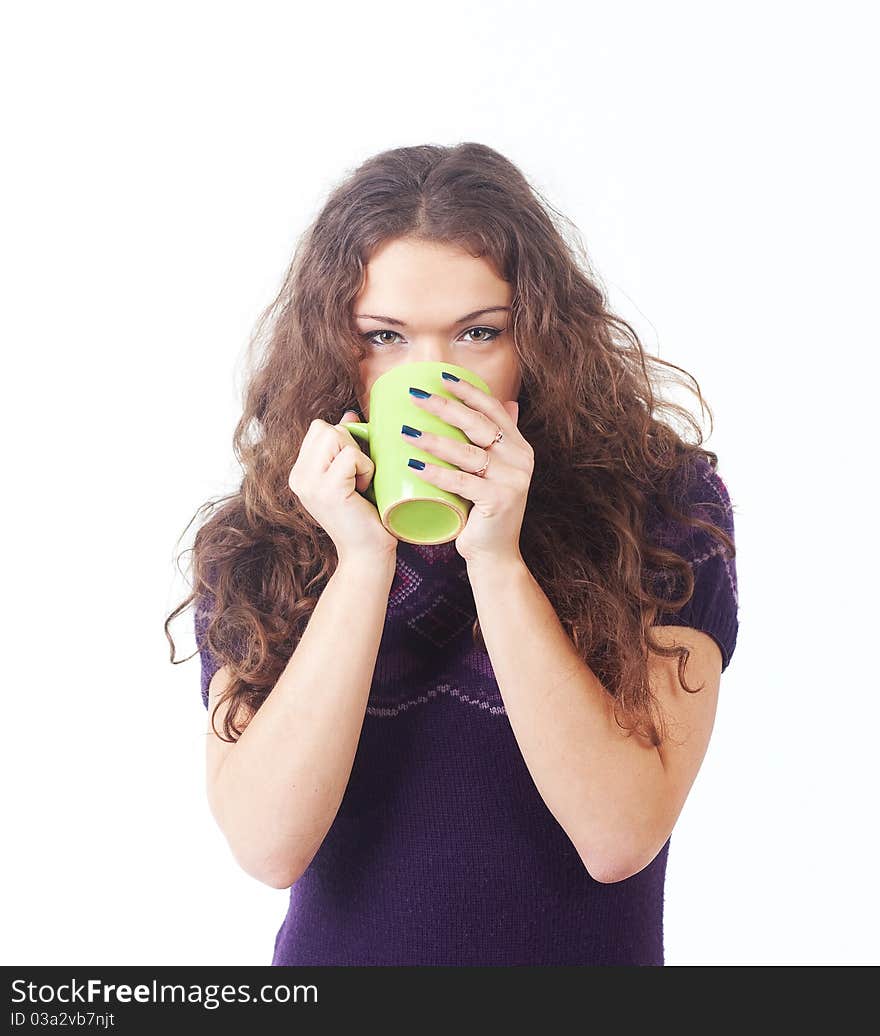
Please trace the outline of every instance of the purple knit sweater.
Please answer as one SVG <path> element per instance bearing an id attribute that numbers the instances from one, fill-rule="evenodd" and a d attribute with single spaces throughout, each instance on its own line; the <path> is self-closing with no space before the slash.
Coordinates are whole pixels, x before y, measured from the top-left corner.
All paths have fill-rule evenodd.
<path id="1" fill-rule="evenodd" d="M 663 965 L 663 888 L 669 840 L 644 870 L 618 883 L 600 884 L 589 875 L 575 848 L 538 793 L 512 731 L 487 652 L 475 649 L 470 633 L 476 610 L 465 564 L 452 543 L 424 547 L 400 542 L 374 677 L 350 780 L 334 822 L 307 870 L 291 888 L 288 911 L 275 940 L 272 965 Z M 726 670 L 736 644 L 738 596 L 735 563 L 708 534 L 656 522 L 656 541 L 671 545 L 690 560 L 696 578 L 693 599 L 677 614 L 662 612 L 659 624 L 688 625 L 707 632 L 718 642 Z M 733 516 L 726 486 L 702 461 L 687 491 L 695 512 L 733 533 Z M 218 662 L 205 647 L 201 653 L 203 702 Z M 196 633 L 201 645 L 207 606 L 201 597 L 196 608 Z"/>

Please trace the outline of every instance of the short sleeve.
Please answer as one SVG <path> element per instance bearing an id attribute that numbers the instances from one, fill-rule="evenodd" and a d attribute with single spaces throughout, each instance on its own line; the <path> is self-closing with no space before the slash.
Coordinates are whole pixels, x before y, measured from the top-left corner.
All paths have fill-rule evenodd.
<path id="1" fill-rule="evenodd" d="M 677 611 L 661 610 L 655 620 L 655 625 L 682 625 L 703 631 L 715 640 L 721 651 L 723 672 L 729 665 L 735 649 L 738 632 L 738 585 L 735 560 L 729 553 L 725 545 L 709 532 L 675 523 L 665 518 L 656 526 L 656 543 L 675 551 L 689 562 L 694 578 L 694 590 L 691 599 Z M 688 513 L 721 527 L 734 541 L 734 522 L 732 505 L 726 485 L 705 459 L 700 458 L 693 471 L 687 490 Z M 681 595 L 685 587 L 673 585 L 674 579 L 661 574 L 654 591 L 669 601 Z M 680 509 L 685 510 L 678 499 Z"/>
<path id="2" fill-rule="evenodd" d="M 201 691 L 203 703 L 207 710 L 209 702 L 208 689 L 212 678 L 222 664 L 206 644 L 206 634 L 213 603 L 213 596 L 199 595 L 196 599 L 194 619 L 195 635 L 201 659 Z"/>

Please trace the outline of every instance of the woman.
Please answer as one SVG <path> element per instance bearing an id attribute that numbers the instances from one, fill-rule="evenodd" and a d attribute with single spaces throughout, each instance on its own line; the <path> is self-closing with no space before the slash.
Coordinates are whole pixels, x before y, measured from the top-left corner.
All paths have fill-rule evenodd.
<path id="1" fill-rule="evenodd" d="M 274 965 L 662 965 L 663 890 L 669 838 L 709 744 L 722 672 L 731 660 L 738 628 L 733 513 L 726 489 L 688 411 L 656 397 L 650 367 L 681 369 L 645 354 L 633 329 L 609 311 L 586 262 L 519 171 L 490 147 L 470 144 L 398 148 L 367 160 L 333 194 L 302 241 L 282 287 L 257 329 L 269 328 L 235 436 L 244 480 L 199 529 L 193 546 L 195 591 L 167 620 L 195 600 L 203 699 L 211 714 L 207 756 L 209 805 L 239 864 L 260 882 L 291 890 L 290 907 L 274 943 Z M 486 380 L 491 396 L 450 379 L 450 397 L 413 395 L 417 406 L 464 430 L 470 443 L 400 434 L 458 470 L 425 464 L 418 477 L 474 501 L 458 539 L 435 547 L 396 541 L 365 496 L 374 464 L 344 425 L 368 415 L 370 386 L 387 368 L 424 360 L 461 364 Z M 698 443 L 687 442 L 660 418 L 663 409 L 690 421 Z"/>

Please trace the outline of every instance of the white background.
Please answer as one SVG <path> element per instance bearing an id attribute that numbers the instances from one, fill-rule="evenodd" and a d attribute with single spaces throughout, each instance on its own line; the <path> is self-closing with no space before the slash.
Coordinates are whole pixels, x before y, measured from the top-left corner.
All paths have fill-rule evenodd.
<path id="1" fill-rule="evenodd" d="M 199 696 L 199 658 L 172 667 L 162 622 L 189 590 L 173 563 L 185 526 L 201 503 L 238 485 L 230 438 L 239 412 L 243 353 L 258 313 L 276 292 L 298 236 L 336 182 L 373 152 L 405 144 L 481 141 L 503 152 L 578 227 L 615 308 L 634 323 L 648 348 L 695 374 L 716 418 L 710 446 L 735 503 L 741 627 L 707 759 L 673 835 L 668 868 L 665 933 L 667 964 L 877 964 L 876 742 L 878 733 L 876 508 L 877 322 L 876 77 L 867 3 L 466 3 L 30 3 L 7 13 L 0 54 L 3 104 L 2 322 L 6 448 L 4 527 L 4 821 L 2 961 L 7 964 L 268 964 L 289 894 L 260 885 L 237 867 L 206 806 L 203 767 L 206 714 Z M 174 627 L 182 658 L 195 649 L 190 611 Z"/>

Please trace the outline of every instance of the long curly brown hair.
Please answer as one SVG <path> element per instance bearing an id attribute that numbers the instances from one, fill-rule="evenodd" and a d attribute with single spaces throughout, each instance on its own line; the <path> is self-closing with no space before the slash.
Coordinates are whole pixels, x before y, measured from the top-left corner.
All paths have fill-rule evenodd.
<path id="1" fill-rule="evenodd" d="M 231 742 L 273 689 L 337 563 L 334 544 L 292 493 L 287 480 L 309 425 L 317 417 L 335 425 L 346 409 L 358 410 L 359 362 L 365 352 L 351 313 L 370 255 L 386 241 L 404 237 L 464 247 L 487 259 L 514 288 L 511 332 L 523 375 L 518 426 L 534 450 L 534 469 L 519 549 L 579 652 L 611 695 L 618 723 L 659 745 L 666 738 L 663 714 L 649 684 L 648 651 L 678 659 L 679 680 L 688 692 L 684 671 L 689 649 L 655 643 L 650 630 L 659 609 L 682 607 L 691 597 L 695 580 L 687 559 L 646 537 L 646 520 L 652 508 L 685 526 L 704 528 L 734 557 L 735 543 L 719 525 L 679 508 L 680 492 L 700 458 L 715 470 L 717 455 L 702 447 L 702 431 L 688 409 L 659 397 L 653 382 L 683 381 L 713 419 L 694 378 L 675 364 L 646 354 L 633 327 L 610 310 L 575 226 L 552 207 L 509 160 L 488 146 L 468 141 L 452 147 L 429 145 L 395 148 L 370 157 L 337 186 L 298 244 L 279 292 L 259 317 L 249 344 L 243 410 L 232 441 L 243 471 L 239 490 L 201 505 L 187 526 L 203 514 L 192 548 L 193 592 L 164 620 L 173 663 L 178 662 L 168 624 L 191 603 L 211 602 L 203 646 L 229 667 L 233 678 L 221 701 L 230 701 L 222 737 Z M 681 596 L 671 600 L 657 591 L 656 575 L 680 578 Z M 678 416 L 696 440 L 688 442 L 662 416 Z M 471 635 L 484 647 L 478 618 Z"/>

